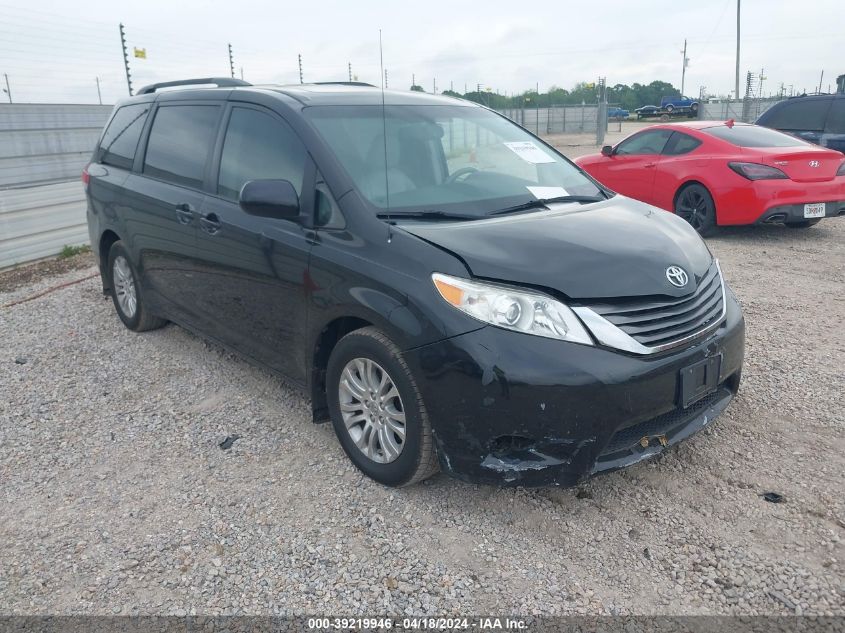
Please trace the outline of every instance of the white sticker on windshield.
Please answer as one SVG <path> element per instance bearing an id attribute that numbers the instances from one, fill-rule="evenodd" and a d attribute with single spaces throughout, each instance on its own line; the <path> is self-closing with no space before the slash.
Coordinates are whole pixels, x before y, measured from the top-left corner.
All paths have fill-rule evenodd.
<path id="1" fill-rule="evenodd" d="M 542 199 L 542 200 L 555 198 L 569 195 L 567 191 L 561 187 L 528 186 L 527 188 L 530 192 L 533 195 L 538 199 Z"/>
<path id="2" fill-rule="evenodd" d="M 555 159 L 547 154 L 539 147 L 532 142 L 528 141 L 524 142 L 506 142 L 503 144 L 525 161 L 533 164 L 544 163 L 550 163 L 555 162 Z"/>

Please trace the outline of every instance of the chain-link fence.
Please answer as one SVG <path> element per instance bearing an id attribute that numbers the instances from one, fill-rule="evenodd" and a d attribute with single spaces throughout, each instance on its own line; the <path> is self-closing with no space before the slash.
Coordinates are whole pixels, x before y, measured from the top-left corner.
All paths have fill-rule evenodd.
<path id="1" fill-rule="evenodd" d="M 528 130 L 538 135 L 553 134 L 570 134 L 595 133 L 598 119 L 598 106 L 594 104 L 584 104 L 580 105 L 555 105 L 545 108 L 524 108 L 502 109 L 501 113 Z"/>

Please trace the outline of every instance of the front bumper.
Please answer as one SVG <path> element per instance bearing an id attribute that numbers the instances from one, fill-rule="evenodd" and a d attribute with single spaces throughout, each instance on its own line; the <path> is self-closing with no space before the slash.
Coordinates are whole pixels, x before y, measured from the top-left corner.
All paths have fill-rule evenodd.
<path id="1" fill-rule="evenodd" d="M 415 375 L 431 420 L 442 470 L 464 480 L 489 484 L 532 486 L 551 485 L 572 486 L 596 473 L 624 467 L 653 455 L 708 425 L 727 405 L 738 389 L 744 351 L 744 323 L 737 301 L 729 297 L 725 322 L 712 334 L 688 348 L 650 356 L 635 356 L 608 349 L 563 342 L 487 327 L 404 353 Z M 722 355 L 717 391 L 685 409 L 678 407 L 680 370 L 713 355 Z"/>

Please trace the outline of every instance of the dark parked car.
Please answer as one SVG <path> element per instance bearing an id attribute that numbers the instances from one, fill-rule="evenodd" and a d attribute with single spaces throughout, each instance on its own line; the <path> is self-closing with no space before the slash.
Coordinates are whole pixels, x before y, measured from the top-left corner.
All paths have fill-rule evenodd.
<path id="1" fill-rule="evenodd" d="M 792 134 L 810 142 L 845 153 L 845 93 L 835 95 L 819 95 L 794 97 L 775 104 L 763 113 L 756 122 L 757 124 Z"/>
<path id="2" fill-rule="evenodd" d="M 704 242 L 683 219 L 608 191 L 542 141 L 490 109 L 451 98 L 353 85 L 253 87 L 236 80 L 203 80 L 220 87 L 159 91 L 155 85 L 118 104 L 85 171 L 90 238 L 99 261 L 104 291 L 110 293 L 119 318 L 132 331 L 150 330 L 172 321 L 239 353 L 301 386 L 311 397 L 314 421 L 331 420 L 344 451 L 365 474 L 389 486 L 411 484 L 441 470 L 467 480 L 513 485 L 572 485 L 592 474 L 626 466 L 660 452 L 711 423 L 738 391 L 744 351 L 744 325 L 740 308 Z"/>
<path id="3" fill-rule="evenodd" d="M 657 116 L 660 112 L 660 108 L 658 106 L 650 105 L 646 105 L 635 109 L 634 111 L 637 116 L 637 118 Z"/>

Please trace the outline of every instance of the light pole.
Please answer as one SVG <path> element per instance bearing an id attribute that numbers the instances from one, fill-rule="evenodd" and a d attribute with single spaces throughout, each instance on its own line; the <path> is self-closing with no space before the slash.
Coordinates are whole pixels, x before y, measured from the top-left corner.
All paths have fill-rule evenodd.
<path id="1" fill-rule="evenodd" d="M 740 9 L 741 5 L 741 0 L 737 0 L 737 15 L 736 38 L 736 56 L 735 79 L 735 97 L 738 101 L 739 97 L 740 75 L 740 19 L 741 13 Z"/>

